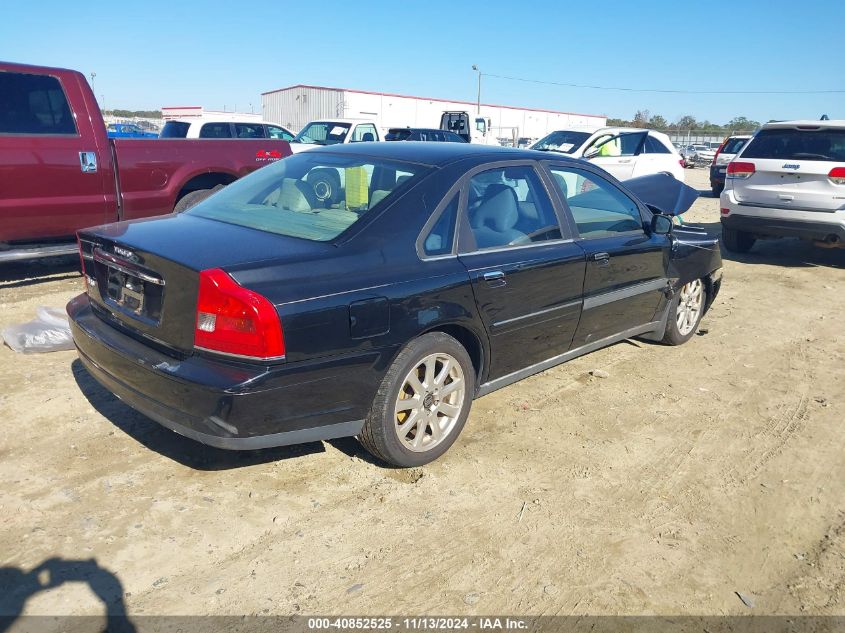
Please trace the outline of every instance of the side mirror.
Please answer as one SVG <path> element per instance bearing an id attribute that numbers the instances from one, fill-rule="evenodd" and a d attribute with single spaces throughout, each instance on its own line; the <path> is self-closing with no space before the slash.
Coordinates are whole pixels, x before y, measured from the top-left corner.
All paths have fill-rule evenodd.
<path id="1" fill-rule="evenodd" d="M 591 148 L 586 151 L 583 155 L 583 159 L 590 159 L 595 157 L 599 155 L 600 151 L 600 150 L 595 148 Z"/>
<path id="2" fill-rule="evenodd" d="M 651 230 L 652 234 L 663 235 L 668 235 L 672 233 L 673 225 L 673 221 L 671 216 L 663 214 L 656 214 L 652 216 L 651 223 Z"/>

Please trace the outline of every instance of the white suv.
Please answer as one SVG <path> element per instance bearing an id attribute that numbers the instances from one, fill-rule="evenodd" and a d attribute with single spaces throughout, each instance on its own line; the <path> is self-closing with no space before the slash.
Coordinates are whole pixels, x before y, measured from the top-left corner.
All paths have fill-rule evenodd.
<path id="1" fill-rule="evenodd" d="M 290 131 L 280 125 L 251 118 L 240 118 L 234 115 L 226 118 L 219 116 L 168 120 L 164 125 L 160 134 L 160 138 L 200 138 L 223 139 L 265 138 L 291 141 L 295 137 Z"/>
<path id="2" fill-rule="evenodd" d="M 653 130 L 630 128 L 605 128 L 596 129 L 581 129 L 559 130 L 551 133 L 530 147 L 535 150 L 560 152 L 574 158 L 582 158 L 601 167 L 620 180 L 664 172 L 669 173 L 682 183 L 684 179 L 683 159 L 676 148 L 665 134 Z"/>
<path id="3" fill-rule="evenodd" d="M 723 244 L 728 251 L 747 252 L 758 238 L 783 237 L 799 237 L 827 247 L 845 247 L 845 120 L 823 120 L 819 121 L 790 121 L 764 124 L 727 167 L 725 188 L 720 199 Z"/>

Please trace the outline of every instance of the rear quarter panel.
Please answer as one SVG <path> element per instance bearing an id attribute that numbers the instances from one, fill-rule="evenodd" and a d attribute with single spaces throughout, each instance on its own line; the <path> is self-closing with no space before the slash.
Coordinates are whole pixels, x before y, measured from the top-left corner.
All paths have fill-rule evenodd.
<path id="1" fill-rule="evenodd" d="M 172 212 L 181 191 L 192 178 L 205 174 L 220 174 L 236 179 L 244 176 L 291 153 L 289 145 L 286 141 L 266 139 L 244 140 L 170 139 L 149 140 L 145 139 L 113 139 L 122 199 L 122 219 L 133 219 L 164 214 Z"/>

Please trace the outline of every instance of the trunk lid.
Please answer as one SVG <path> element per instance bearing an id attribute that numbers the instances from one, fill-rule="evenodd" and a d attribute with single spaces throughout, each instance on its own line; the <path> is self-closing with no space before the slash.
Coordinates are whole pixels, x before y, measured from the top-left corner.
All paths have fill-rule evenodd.
<path id="1" fill-rule="evenodd" d="M 745 205 L 808 211 L 832 212 L 845 208 L 845 186 L 834 184 L 828 176 L 833 168 L 845 165 L 845 129 L 828 128 L 822 125 L 810 126 L 766 127 L 754 137 L 734 161 L 754 164 L 755 172 L 747 179 L 731 179 L 736 201 Z"/>
<path id="2" fill-rule="evenodd" d="M 190 353 L 193 348 L 200 271 L 211 268 L 228 270 L 248 268 L 251 263 L 262 261 L 299 261 L 319 256 L 334 246 L 328 244 L 296 239 L 189 215 L 174 215 L 161 218 L 117 223 L 80 231 L 79 237 L 83 253 L 87 290 L 91 301 L 100 317 L 127 333 L 140 336 L 163 351 L 179 356 Z"/>

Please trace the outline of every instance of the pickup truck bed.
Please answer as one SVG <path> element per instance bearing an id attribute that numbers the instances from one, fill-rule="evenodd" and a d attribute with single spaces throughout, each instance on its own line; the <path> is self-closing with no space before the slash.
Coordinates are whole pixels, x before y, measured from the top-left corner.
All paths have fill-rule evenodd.
<path id="1" fill-rule="evenodd" d="M 109 139 L 96 99 L 82 74 L 76 71 L 0 62 L 0 171 L 0 262 L 62 253 L 68 247 L 60 242 L 73 238 L 78 229 L 110 222 L 171 213 L 178 201 L 188 193 L 226 184 L 291 153 L 287 141 L 268 139 Z"/>

